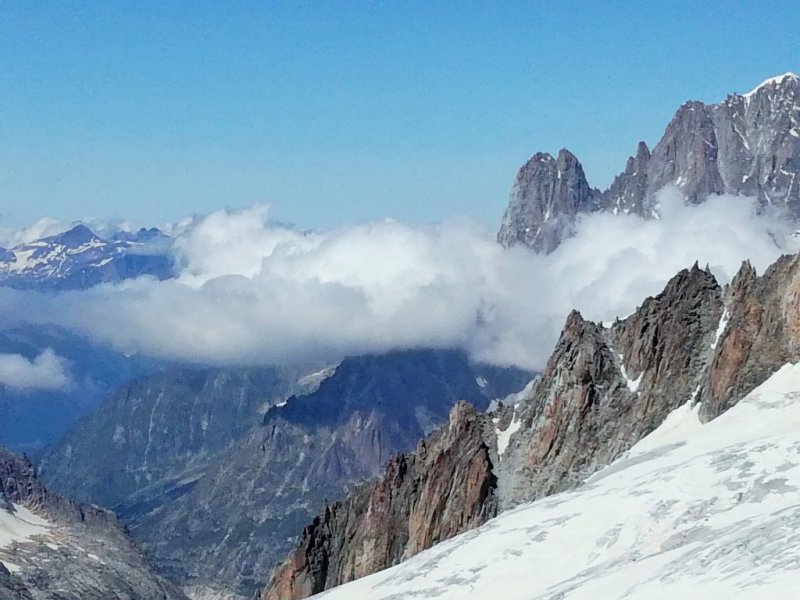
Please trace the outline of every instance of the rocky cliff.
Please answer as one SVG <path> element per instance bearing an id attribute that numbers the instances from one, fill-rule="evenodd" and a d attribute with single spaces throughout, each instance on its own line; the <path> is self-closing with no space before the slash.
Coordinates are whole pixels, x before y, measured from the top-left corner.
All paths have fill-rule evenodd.
<path id="1" fill-rule="evenodd" d="M 744 263 L 731 283 L 727 296 L 725 310 L 718 327 L 710 371 L 702 393 L 701 416 L 706 420 L 712 419 L 731 407 L 737 400 L 760 384 L 782 364 L 797 361 L 800 356 L 800 256 L 784 256 L 771 266 L 759 277 L 749 263 Z"/>
<path id="2" fill-rule="evenodd" d="M 216 455 L 246 436 L 267 409 L 303 388 L 296 373 L 276 368 L 201 368 L 173 367 L 164 372 L 139 378 L 113 393 L 105 403 L 74 426 L 60 442 L 49 448 L 39 463 L 39 474 L 50 487 L 71 498 L 112 508 L 124 514 L 147 509 L 187 492 Z"/>
<path id="3" fill-rule="evenodd" d="M 711 194 L 738 194 L 757 197 L 762 204 L 784 208 L 792 218 L 800 220 L 800 77 L 789 73 L 766 81 L 747 94 L 732 94 L 722 102 L 708 105 L 697 101 L 688 102 L 680 107 L 651 153 L 642 141 L 635 155 L 629 159 L 624 170 L 604 192 L 591 190 L 578 160 L 566 150 L 560 150 L 557 161 L 547 154 L 538 153 L 519 170 L 497 240 L 507 246 L 522 244 L 541 252 L 549 253 L 573 231 L 576 215 L 602 211 L 636 214 L 649 219 L 657 212 L 656 193 L 668 185 L 675 185 L 692 204 L 702 202 Z"/>
<path id="4" fill-rule="evenodd" d="M 590 189 L 581 165 L 575 156 L 563 148 L 555 159 L 547 153 L 537 153 L 520 169 L 511 194 L 511 201 L 504 215 L 497 241 L 507 246 L 522 244 L 544 253 L 549 253 L 557 246 L 563 236 L 571 233 L 576 215 L 598 210 L 599 191 Z"/>
<path id="5" fill-rule="evenodd" d="M 485 424 L 490 417 L 495 432 L 482 438 L 491 472 L 483 476 L 493 498 L 482 505 L 482 516 L 581 485 L 592 473 L 614 461 L 662 423 L 669 414 L 682 405 L 697 405 L 703 419 L 714 419 L 787 363 L 800 358 L 798 257 L 783 257 L 759 277 L 746 262 L 730 285 L 722 289 L 711 274 L 697 265 L 676 275 L 659 295 L 648 299 L 630 316 L 607 326 L 586 321 L 577 311 L 570 314 L 553 353 L 541 375 L 516 404 L 475 420 Z M 435 515 L 435 500 L 421 507 L 416 485 L 404 491 L 391 462 L 383 479 L 367 492 L 362 487 L 341 503 L 329 508 L 306 528 L 300 544 L 276 572 L 265 597 L 271 600 L 295 600 L 394 564 L 440 539 L 420 535 L 410 544 L 406 535 L 416 536 L 411 517 L 412 510 Z M 461 526 L 441 530 L 451 536 L 474 527 L 475 505 L 463 501 L 470 478 L 440 474 L 436 485 L 450 501 L 447 521 Z M 392 490 L 381 496 L 392 508 L 379 508 L 384 515 L 405 515 L 405 519 L 386 518 L 379 527 L 370 519 L 377 490 Z M 470 441 L 457 436 L 448 450 L 452 455 L 469 454 Z M 373 542 L 382 537 L 401 541 L 388 556 L 384 547 Z M 435 445 L 449 438 L 431 438 L 426 444 Z M 417 458 L 408 457 L 393 464 L 407 464 Z"/>
<path id="6" fill-rule="evenodd" d="M 303 598 L 391 566 L 460 532 L 478 526 L 496 514 L 496 478 L 492 471 L 490 446 L 493 442 L 493 425 L 487 416 L 475 412 L 471 405 L 462 402 L 455 405 L 445 426 L 426 440 L 420 441 L 414 453 L 394 456 L 387 464 L 383 476 L 377 482 L 359 487 L 342 502 L 329 505 L 305 528 L 297 548 L 277 571 L 270 588 L 264 595 L 265 600 L 283 600 Z"/>
<path id="7" fill-rule="evenodd" d="M 671 411 L 694 398 L 702 385 L 712 353 L 711 347 L 723 310 L 722 291 L 713 276 L 696 265 L 675 276 L 658 296 L 647 299 L 635 313 L 607 328 L 585 320 L 576 311 L 570 315 L 552 356 L 528 398 L 518 406 L 514 418 L 518 425 L 498 466 L 502 506 L 509 507 L 578 485 L 599 468 L 609 463 L 658 426 Z"/>
<path id="8" fill-rule="evenodd" d="M 0 448 L 0 564 L 0 598 L 43 600 L 57 599 L 70 600 L 187 600 L 181 591 L 152 572 L 141 554 L 134 546 L 112 514 L 97 507 L 77 504 L 54 494 L 39 482 L 29 460 Z"/>

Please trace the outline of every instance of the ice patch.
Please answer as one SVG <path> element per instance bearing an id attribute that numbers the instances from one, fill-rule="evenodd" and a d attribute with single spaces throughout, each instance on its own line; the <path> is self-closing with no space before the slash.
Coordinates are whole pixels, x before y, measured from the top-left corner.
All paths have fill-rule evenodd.
<path id="1" fill-rule="evenodd" d="M 501 457 L 508 447 L 511 436 L 519 430 L 521 426 L 521 421 L 517 419 L 516 410 L 510 423 L 506 429 L 502 431 L 496 428 L 497 446 L 498 456 Z"/>
<path id="2" fill-rule="evenodd" d="M 624 362 L 624 358 L 622 354 L 618 354 L 619 359 L 620 363 L 620 371 L 623 377 L 626 381 L 626 385 L 631 392 L 635 393 L 637 392 L 643 377 L 644 372 L 640 373 L 638 377 L 634 380 L 629 378 Z"/>
<path id="3" fill-rule="evenodd" d="M 13 513 L 0 507 L 0 548 L 6 548 L 10 546 L 15 542 L 21 542 L 29 539 L 35 536 L 46 534 L 52 526 L 49 522 L 43 519 L 21 505 L 13 504 Z"/>
<path id="4" fill-rule="evenodd" d="M 729 321 L 730 316 L 727 307 L 723 310 L 723 312 L 715 334 L 715 338 L 710 347 L 713 351 L 715 349 L 720 339 L 726 328 Z"/>

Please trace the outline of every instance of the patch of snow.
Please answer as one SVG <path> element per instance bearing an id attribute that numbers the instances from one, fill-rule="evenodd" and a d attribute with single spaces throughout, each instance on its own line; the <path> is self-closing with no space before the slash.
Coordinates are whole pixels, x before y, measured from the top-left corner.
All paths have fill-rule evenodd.
<path id="1" fill-rule="evenodd" d="M 297 383 L 304 386 L 317 387 L 326 379 L 332 376 L 336 370 L 336 366 L 331 366 L 304 376 L 298 379 Z"/>
<path id="2" fill-rule="evenodd" d="M 764 81 L 750 91 L 742 95 L 745 98 L 749 99 L 760 90 L 764 88 L 777 85 L 783 82 L 785 78 L 790 78 L 796 80 L 800 79 L 797 75 L 791 72 L 786 73 L 770 78 Z"/>
<path id="3" fill-rule="evenodd" d="M 631 392 L 637 393 L 640 384 L 644 374 L 642 371 L 635 380 L 627 379 L 627 386 Z"/>
<path id="4" fill-rule="evenodd" d="M 726 328 L 729 321 L 730 316 L 727 307 L 723 311 L 723 312 L 715 334 L 715 338 L 710 347 L 713 351 L 715 349 L 720 339 Z"/>
<path id="5" fill-rule="evenodd" d="M 6 560 L 2 560 L 0 563 L 2 563 L 10 573 L 16 573 L 20 571 L 21 571 L 21 567 L 18 565 L 14 563 L 12 563 Z"/>
<path id="6" fill-rule="evenodd" d="M 517 404 L 531 395 L 534 386 L 537 379 L 535 378 L 526 384 L 524 388 L 518 392 L 511 393 L 501 400 L 502 403 L 507 406 L 516 406 Z"/>
<path id="7" fill-rule="evenodd" d="M 507 600 L 602 600 L 681 598 L 685 600 L 750 600 L 754 598 L 795 599 L 800 585 L 800 439 L 800 365 L 786 365 L 730 410 L 706 425 L 699 422 L 696 407 L 688 403 L 672 413 L 659 428 L 634 446 L 628 454 L 596 474 L 582 488 L 548 497 L 502 514 L 479 528 L 441 543 L 396 566 L 321 594 L 320 600 L 382 600 L 410 598 L 417 600 L 481 600 L 492 597 Z"/>
<path id="8" fill-rule="evenodd" d="M 740 138 L 745 148 L 745 149 L 750 150 L 750 146 L 746 138 L 745 137 L 735 124 L 733 124 L 733 128 Z"/>
<path id="9" fill-rule="evenodd" d="M 521 426 L 521 421 L 517 419 L 516 410 L 510 423 L 506 429 L 502 431 L 496 428 L 495 428 L 497 439 L 497 448 L 498 456 L 502 457 L 508 446 L 511 436 L 519 430 Z"/>
<path id="10" fill-rule="evenodd" d="M 630 379 L 627 373 L 626 367 L 624 363 L 624 358 L 622 354 L 617 354 L 620 362 L 620 371 L 623 377 L 626 381 L 626 385 L 631 392 L 635 393 L 637 392 L 644 374 L 644 372 L 640 373 L 638 377 L 634 380 Z"/>
<path id="11" fill-rule="evenodd" d="M 16 259 L 14 262 L 9 264 L 9 270 L 13 272 L 19 272 L 27 269 L 34 265 L 34 263 L 31 259 L 36 249 L 20 249 L 13 252 Z"/>
<path id="12" fill-rule="evenodd" d="M 114 257 L 107 257 L 91 265 L 94 267 L 101 267 L 106 265 L 113 261 Z"/>
<path id="13" fill-rule="evenodd" d="M 23 506 L 15 504 L 13 504 L 13 512 L 10 512 L 4 508 L 0 508 L 0 548 L 7 548 L 13 543 L 27 540 L 35 536 L 46 534 L 52 525 Z"/>

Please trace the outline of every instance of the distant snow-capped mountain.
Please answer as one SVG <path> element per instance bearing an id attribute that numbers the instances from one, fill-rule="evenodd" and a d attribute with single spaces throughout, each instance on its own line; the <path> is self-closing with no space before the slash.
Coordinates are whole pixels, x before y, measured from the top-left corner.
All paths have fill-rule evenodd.
<path id="1" fill-rule="evenodd" d="M 0 248 L 0 285 L 23 289 L 83 289 L 102 283 L 115 282 L 144 275 L 148 275 L 163 280 L 174 276 L 173 260 L 169 252 L 170 238 L 157 229 L 141 229 L 135 232 L 118 232 L 108 239 L 101 238 L 84 225 L 80 224 L 65 232 L 26 243 L 10 249 Z"/>

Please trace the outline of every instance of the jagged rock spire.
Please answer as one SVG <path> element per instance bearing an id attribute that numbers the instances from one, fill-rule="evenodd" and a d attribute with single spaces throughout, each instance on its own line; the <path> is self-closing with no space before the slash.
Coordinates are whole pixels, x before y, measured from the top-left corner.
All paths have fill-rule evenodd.
<path id="1" fill-rule="evenodd" d="M 576 215 L 604 210 L 616 213 L 632 213 L 647 218 L 654 217 L 656 194 L 667 185 L 676 185 L 691 203 L 701 203 L 711 194 L 730 194 L 754 196 L 764 205 L 775 205 L 786 208 L 791 217 L 800 221 L 800 78 L 790 72 L 767 80 L 747 94 L 733 94 L 715 105 L 691 100 L 683 104 L 669 123 L 661 139 L 651 153 L 644 142 L 640 142 L 635 155 L 628 159 L 625 169 L 604 193 L 591 189 L 576 158 L 565 150 L 560 153 L 558 162 L 547 154 L 538 153 L 519 170 L 497 240 L 507 246 L 522 244 L 542 253 L 552 252 L 573 230 Z M 572 177 L 561 183 L 565 169 L 569 169 Z M 568 160 L 561 161 L 562 153 Z"/>

